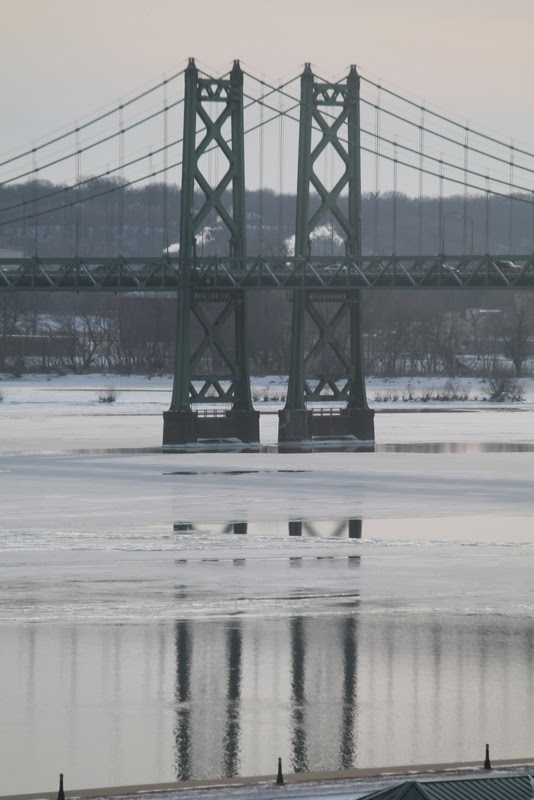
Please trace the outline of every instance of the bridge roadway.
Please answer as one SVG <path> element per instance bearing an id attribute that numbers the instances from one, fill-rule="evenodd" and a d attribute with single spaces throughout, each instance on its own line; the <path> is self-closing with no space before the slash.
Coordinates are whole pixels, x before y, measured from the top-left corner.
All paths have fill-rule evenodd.
<path id="1" fill-rule="evenodd" d="M 310 290 L 340 293 L 357 289 L 376 290 L 401 289 L 420 290 L 467 289 L 534 290 L 534 254 L 530 255 L 466 256 L 367 256 L 356 259 L 340 257 L 312 257 L 305 259 L 285 256 L 236 259 L 225 257 L 202 257 L 194 260 L 189 274 L 193 290 L 211 292 L 221 290 L 289 290 L 299 288 Z M 175 290 L 187 284 L 187 273 L 176 256 L 125 258 L 44 258 L 0 259 L 0 292 L 43 291 L 69 291 L 158 292 Z"/>

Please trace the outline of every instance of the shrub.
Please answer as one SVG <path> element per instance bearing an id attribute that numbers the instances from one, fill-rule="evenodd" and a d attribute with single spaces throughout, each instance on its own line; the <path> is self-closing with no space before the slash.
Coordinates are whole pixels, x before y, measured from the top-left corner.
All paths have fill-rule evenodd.
<path id="1" fill-rule="evenodd" d="M 111 387 L 102 390 L 98 396 L 99 403 L 114 403 L 117 398 L 117 393 L 115 389 Z"/>
<path id="2" fill-rule="evenodd" d="M 387 391 L 375 394 L 374 399 L 377 402 L 397 402 L 399 399 L 399 394 L 394 391 Z"/>
<path id="3" fill-rule="evenodd" d="M 493 402 L 520 402 L 525 399 L 524 388 L 510 372 L 503 369 L 496 370 L 488 379 L 487 392 L 487 399 Z"/>
<path id="4" fill-rule="evenodd" d="M 469 390 L 462 389 L 456 381 L 448 380 L 443 387 L 442 390 L 436 393 L 436 399 L 443 401 L 464 401 L 469 399 Z"/>

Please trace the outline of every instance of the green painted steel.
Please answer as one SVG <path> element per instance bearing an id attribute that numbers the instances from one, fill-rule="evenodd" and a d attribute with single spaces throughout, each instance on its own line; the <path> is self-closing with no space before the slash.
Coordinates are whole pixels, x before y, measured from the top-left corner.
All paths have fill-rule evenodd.
<path id="1" fill-rule="evenodd" d="M 229 294 L 227 286 L 209 293 L 208 288 L 197 281 L 199 266 L 196 255 L 196 235 L 211 214 L 216 213 L 226 227 L 229 235 L 229 257 L 232 268 L 243 274 L 245 268 L 246 246 L 243 93 L 243 75 L 239 62 L 235 61 L 229 78 L 217 80 L 200 78 L 194 60 L 190 59 L 185 74 L 184 123 L 180 221 L 180 252 L 177 263 L 169 258 L 159 261 L 158 274 L 165 282 L 175 280 L 178 291 L 178 308 L 175 371 L 170 411 L 191 412 L 191 403 L 211 402 L 213 398 L 232 403 L 235 411 L 252 411 L 246 332 L 246 294 L 240 286 Z M 228 165 L 225 173 L 214 186 L 203 173 L 200 164 L 202 157 L 214 146 L 227 158 Z M 211 348 L 228 374 L 205 375 L 202 359 Z M 202 338 L 195 351 L 191 352 L 191 328 L 194 319 L 200 327 Z M 224 324 L 233 317 L 233 348 L 229 348 L 223 332 Z M 202 206 L 195 211 L 195 187 L 199 187 L 204 195 Z M 229 122 L 231 128 L 231 144 L 226 141 L 222 127 Z M 201 140 L 197 143 L 197 124 L 199 120 L 204 129 Z M 204 382 L 200 391 L 193 386 L 193 378 L 201 378 Z M 222 390 L 221 382 L 230 377 L 230 388 Z M 206 306 L 211 303 L 220 304 L 215 312 L 210 312 Z M 224 195 L 230 189 L 232 202 L 224 202 Z M 129 270 L 130 281 L 134 271 Z"/>
<path id="2" fill-rule="evenodd" d="M 195 223 L 193 217 L 195 167 L 196 169 L 195 152 L 198 72 L 194 60 L 190 59 L 185 74 L 184 125 L 181 195 L 180 222 L 180 250 L 179 265 L 183 283 L 179 288 L 177 302 L 177 340 L 180 344 L 175 351 L 175 365 L 171 409 L 183 411 L 189 410 L 189 388 L 191 380 L 190 366 L 191 292 L 191 275 L 194 252 Z"/>
<path id="3" fill-rule="evenodd" d="M 309 255 L 310 245 L 309 236 L 311 232 L 309 225 L 310 182 L 313 171 L 313 165 L 311 153 L 314 92 L 314 77 L 309 63 L 307 63 L 301 78 L 297 191 L 295 249 L 296 263 L 304 265 Z M 304 288 L 297 288 L 292 293 L 292 319 L 289 376 L 285 408 L 290 410 L 305 409 L 305 401 L 303 388 L 305 383 L 304 362 L 304 333 L 306 294 Z"/>
<path id="4" fill-rule="evenodd" d="M 287 291 L 294 288 L 337 292 L 363 289 L 371 291 L 398 290 L 461 290 L 484 289 L 520 291 L 532 291 L 534 287 L 534 254 L 501 254 L 497 256 L 487 255 L 425 255 L 362 256 L 358 258 L 318 256 L 301 259 L 286 256 L 266 257 L 249 257 L 237 260 L 230 257 L 196 257 L 186 278 L 178 257 L 116 258 L 40 258 L 0 259 L 0 293 L 38 291 L 139 293 L 174 292 L 188 284 L 193 292 L 215 293 L 222 290 L 231 293 L 262 290 Z"/>
<path id="5" fill-rule="evenodd" d="M 329 217 L 336 220 L 344 234 L 346 259 L 341 263 L 317 264 L 318 277 L 330 287 L 342 288 L 344 279 L 351 276 L 351 264 L 357 264 L 361 257 L 361 174 L 360 151 L 360 85 L 356 68 L 352 65 L 346 81 L 334 84 L 317 81 L 307 63 L 301 78 L 295 253 L 295 273 L 299 269 L 307 284 L 292 291 L 292 327 L 287 399 L 285 407 L 287 411 L 304 411 L 310 402 L 346 400 L 350 409 L 368 409 L 361 346 L 360 287 L 353 282 L 345 284 L 347 290 L 339 297 L 323 292 L 317 295 L 317 285 L 312 288 L 310 280 L 314 262 L 311 256 L 311 239 L 313 231 Z M 317 175 L 313 165 L 329 146 L 343 163 L 343 172 L 332 188 L 327 188 Z M 327 349 L 329 354 L 330 374 L 323 372 L 318 383 L 311 387 L 306 378 L 306 367 L 311 365 L 320 351 Z M 335 300 L 339 304 L 331 319 L 326 319 L 317 307 L 316 300 Z M 337 335 L 340 324 L 349 315 L 349 354 Z M 305 353 L 305 325 L 308 318 L 318 333 L 308 353 Z M 319 205 L 310 216 L 310 194 L 312 190 L 319 196 Z M 339 200 L 348 189 L 348 216 L 341 210 Z M 312 148 L 312 127 L 314 123 L 321 135 L 319 140 Z M 346 378 L 344 386 L 339 388 L 339 367 Z M 346 139 L 342 134 L 346 126 Z"/>
<path id="6" fill-rule="evenodd" d="M 416 781 L 408 781 L 400 783 L 395 786 L 365 796 L 364 800 L 530 800 L 534 795 L 531 778 L 528 774 L 517 775 L 485 776 L 467 776 L 463 778 L 448 780 Z"/>

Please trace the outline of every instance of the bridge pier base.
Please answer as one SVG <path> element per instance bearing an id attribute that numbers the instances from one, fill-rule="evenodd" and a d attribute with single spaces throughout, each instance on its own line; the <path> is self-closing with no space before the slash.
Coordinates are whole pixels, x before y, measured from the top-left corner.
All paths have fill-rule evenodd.
<path id="1" fill-rule="evenodd" d="M 367 408 L 352 409 L 347 407 L 334 414 L 313 413 L 311 424 L 312 436 L 319 437 L 341 437 L 352 436 L 358 440 L 367 442 L 374 441 L 374 410 Z"/>
<path id="2" fill-rule="evenodd" d="M 211 414 L 201 414 L 194 410 L 178 411 L 172 410 L 164 412 L 163 441 L 163 448 L 181 447 L 188 445 L 193 447 L 204 440 L 237 440 L 245 444 L 259 444 L 259 412 L 254 410 L 240 410 L 232 409 L 219 416 Z"/>
<path id="3" fill-rule="evenodd" d="M 299 442 L 309 440 L 311 436 L 310 428 L 311 412 L 306 409 L 290 409 L 284 408 L 278 412 L 279 421 L 278 438 L 278 443 L 291 442 Z"/>
<path id="4" fill-rule="evenodd" d="M 231 425 L 233 432 L 233 436 L 243 442 L 253 444 L 259 444 L 260 440 L 259 424 L 260 414 L 258 411 L 251 409 L 232 409 L 226 413 L 226 418 Z"/>
<path id="5" fill-rule="evenodd" d="M 333 413 L 318 413 L 308 409 L 284 409 L 279 412 L 279 433 L 278 440 L 280 444 L 289 443 L 295 444 L 316 439 L 333 439 L 332 443 L 335 447 L 335 439 L 351 437 L 365 443 L 374 442 L 374 410 L 367 408 L 354 409 L 350 407 Z"/>
<path id="6" fill-rule="evenodd" d="M 176 445 L 183 445 L 197 441 L 198 417 L 198 413 L 190 410 L 186 411 L 170 410 L 163 413 L 163 446 Z"/>

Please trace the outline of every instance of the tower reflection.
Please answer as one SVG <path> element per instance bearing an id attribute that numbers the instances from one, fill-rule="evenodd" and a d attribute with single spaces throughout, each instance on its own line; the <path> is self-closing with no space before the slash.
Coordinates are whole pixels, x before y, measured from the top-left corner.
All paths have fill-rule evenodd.
<path id="1" fill-rule="evenodd" d="M 236 520 L 217 522 L 204 522 L 178 521 L 173 524 L 173 531 L 177 534 L 189 535 L 197 533 L 205 533 L 217 535 L 233 534 L 243 536 L 248 535 L 304 537 L 327 538 L 362 538 L 363 520 L 359 518 L 310 519 L 302 518 L 287 518 L 270 520 Z"/>
<path id="2" fill-rule="evenodd" d="M 291 746 L 292 750 L 291 757 L 291 765 L 294 772 L 304 772 L 309 771 L 307 753 L 305 676 L 306 660 L 305 621 L 298 617 L 290 620 L 291 640 L 291 707 L 292 727 Z"/>
<path id="3" fill-rule="evenodd" d="M 184 621 L 176 621 L 175 626 L 176 658 L 176 725 L 175 730 L 176 768 L 177 781 L 189 781 L 192 777 L 192 769 L 191 712 L 190 702 L 191 694 L 192 623 Z"/>
<path id="4" fill-rule="evenodd" d="M 300 567 L 294 602 L 313 598 L 327 576 L 328 585 L 343 586 L 344 615 L 325 618 L 298 614 L 272 618 L 247 616 L 242 619 L 224 617 L 211 619 L 199 618 L 177 621 L 174 626 L 175 650 L 175 690 L 176 720 L 174 728 L 175 772 L 177 780 L 186 781 L 197 777 L 208 765 L 213 776 L 234 777 L 250 770 L 250 763 L 256 759 L 263 765 L 267 748 L 271 753 L 270 760 L 275 759 L 281 742 L 287 737 L 288 751 L 283 751 L 284 758 L 294 773 L 316 768 L 319 760 L 329 765 L 333 755 L 337 769 L 352 766 L 356 757 L 356 739 L 354 727 L 356 717 L 357 625 L 353 614 L 358 600 L 359 556 L 330 559 L 290 556 L 287 565 Z M 209 569 L 239 569 L 239 576 L 252 569 L 252 579 L 257 573 L 252 559 L 234 559 L 225 567 L 218 562 Z M 190 602 L 192 589 L 184 585 L 177 592 L 177 600 Z"/>
<path id="5" fill-rule="evenodd" d="M 239 718 L 241 685 L 242 634 L 240 624 L 235 622 L 227 633 L 227 660 L 228 670 L 226 724 L 226 732 L 224 740 L 224 751 L 225 773 L 226 777 L 233 777 L 239 775 L 239 762 L 240 728 Z"/>

